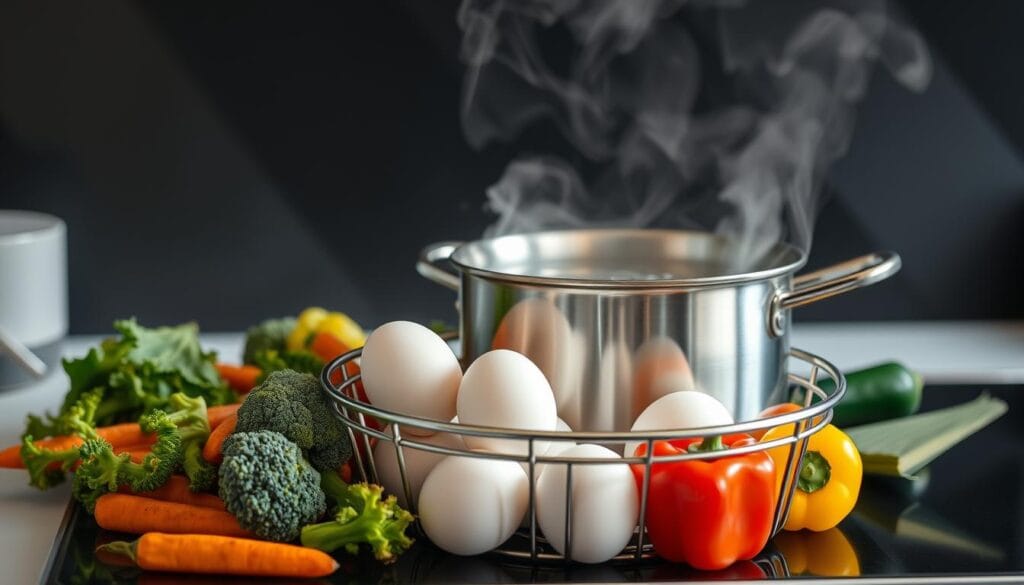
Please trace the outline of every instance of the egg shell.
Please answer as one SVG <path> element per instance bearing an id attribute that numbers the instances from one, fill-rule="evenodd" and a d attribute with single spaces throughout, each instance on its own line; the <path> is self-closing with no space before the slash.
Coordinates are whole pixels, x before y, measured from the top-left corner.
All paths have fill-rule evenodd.
<path id="1" fill-rule="evenodd" d="M 540 369 L 523 355 L 509 350 L 493 350 L 478 357 L 467 369 L 462 379 L 457 398 L 457 413 L 462 424 L 528 430 L 554 431 L 558 420 L 555 401 L 550 386 Z M 466 435 L 465 442 L 471 448 L 511 454 L 527 455 L 529 451 L 529 442 L 525 440 L 470 436 Z M 546 452 L 549 443 L 535 440 L 535 452 Z"/>
<path id="2" fill-rule="evenodd" d="M 391 441 L 379 441 L 374 449 L 374 461 L 380 483 L 387 493 L 395 495 L 400 506 L 408 508 L 406 496 L 399 466 L 395 443 Z M 417 500 L 423 484 L 430 471 L 448 455 L 420 449 L 409 445 L 403 445 L 403 457 L 405 464 L 406 473 L 413 499 Z M 408 437 L 412 441 L 442 447 L 463 450 L 467 449 L 460 435 L 444 432 L 424 437 Z M 383 431 L 390 436 L 390 426 Z"/>
<path id="3" fill-rule="evenodd" d="M 538 456 L 555 456 L 577 444 L 573 441 L 566 441 L 558 440 L 548 442 L 546 450 L 542 453 L 538 453 Z M 558 418 L 555 430 L 559 432 L 573 432 L 568 424 L 560 418 Z M 539 463 L 535 465 L 535 477 L 538 478 L 543 470 L 545 464 Z M 529 466 L 528 462 L 520 462 L 524 470 L 529 476 Z"/>
<path id="4" fill-rule="evenodd" d="M 735 421 L 726 407 L 714 397 L 699 391 L 681 391 L 667 394 L 651 404 L 641 413 L 632 426 L 631 431 L 656 430 L 677 430 L 731 424 Z M 633 457 L 640 442 L 628 442 L 625 447 L 624 456 Z"/>
<path id="5" fill-rule="evenodd" d="M 599 563 L 609 560 L 621 552 L 633 537 L 639 514 L 639 495 L 635 479 L 627 464 L 573 464 L 571 491 L 572 507 L 572 549 L 569 555 L 572 560 L 585 563 Z M 551 546 L 565 556 L 567 465 L 552 463 L 546 466 L 537 483 L 536 496 L 538 525 Z M 566 457 L 618 459 L 618 455 L 606 447 L 592 444 L 583 444 L 565 450 L 560 454 Z"/>
<path id="6" fill-rule="evenodd" d="M 428 419 L 448 421 L 455 415 L 456 399 L 462 375 L 458 360 L 446 342 L 426 327 L 407 321 L 393 321 L 378 327 L 367 339 L 360 362 L 363 385 L 368 398 L 373 405 L 385 410 Z M 433 433 L 409 426 L 406 433 L 424 436 Z"/>
<path id="7" fill-rule="evenodd" d="M 433 468 L 424 482 L 419 496 L 418 509 L 421 525 L 429 539 L 438 547 L 453 554 L 470 556 L 485 553 L 501 545 L 515 532 L 527 510 L 529 486 L 527 478 L 520 465 L 513 461 L 455 456 L 448 456 Z"/>

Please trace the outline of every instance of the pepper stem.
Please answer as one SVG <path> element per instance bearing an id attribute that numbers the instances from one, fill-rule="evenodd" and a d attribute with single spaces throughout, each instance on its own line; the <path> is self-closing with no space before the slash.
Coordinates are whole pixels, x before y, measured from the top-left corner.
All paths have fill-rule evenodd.
<path id="1" fill-rule="evenodd" d="M 136 549 L 138 541 L 129 542 L 125 541 L 115 541 L 99 546 L 96 550 L 97 552 L 102 551 L 117 555 L 128 557 L 134 564 L 137 564 L 137 558 Z"/>
<path id="2" fill-rule="evenodd" d="M 715 451 L 726 450 L 727 446 L 723 442 L 721 436 L 705 437 L 701 442 L 690 444 L 687 448 L 687 452 L 691 453 L 704 452 L 711 452 Z"/>
<path id="3" fill-rule="evenodd" d="M 802 491 L 808 493 L 812 493 L 824 487 L 829 482 L 831 473 L 831 467 L 828 460 L 817 451 L 809 451 L 804 454 L 803 463 L 797 481 L 797 487 Z"/>

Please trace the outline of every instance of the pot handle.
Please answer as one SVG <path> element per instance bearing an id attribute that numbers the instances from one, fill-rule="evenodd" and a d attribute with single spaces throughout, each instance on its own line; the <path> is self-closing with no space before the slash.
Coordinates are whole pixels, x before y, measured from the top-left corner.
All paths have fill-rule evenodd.
<path id="1" fill-rule="evenodd" d="M 772 300 L 769 315 L 769 329 L 774 336 L 781 336 L 785 329 L 786 319 L 784 311 L 874 284 L 895 274 L 901 267 L 900 255 L 890 251 L 882 251 L 858 257 L 809 273 L 795 277 L 793 281 L 794 288 L 788 291 L 777 293 Z"/>
<path id="2" fill-rule="evenodd" d="M 416 267 L 420 275 L 436 283 L 456 291 L 460 290 L 460 280 L 458 276 L 437 266 L 438 262 L 450 259 L 451 255 L 463 242 L 457 241 L 445 241 L 427 245 L 421 250 Z"/>

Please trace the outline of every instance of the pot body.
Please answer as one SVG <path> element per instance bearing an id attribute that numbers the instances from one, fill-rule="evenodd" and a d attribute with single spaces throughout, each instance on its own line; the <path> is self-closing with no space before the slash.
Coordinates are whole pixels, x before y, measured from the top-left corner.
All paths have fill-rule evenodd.
<path id="1" fill-rule="evenodd" d="M 898 271 L 900 258 L 889 252 L 867 255 L 795 278 L 806 258 L 803 252 L 784 243 L 765 247 L 753 258 L 741 243 L 712 234 L 671 230 L 607 230 L 593 229 L 513 235 L 467 243 L 442 242 L 423 249 L 418 267 L 422 275 L 459 292 L 460 328 L 463 367 L 492 349 L 510 349 L 526 355 L 546 374 L 555 395 L 559 414 L 575 431 L 629 431 L 638 414 L 659 397 L 678 390 L 699 390 L 714 396 L 730 410 L 735 420 L 753 419 L 765 406 L 782 401 L 787 386 L 790 309 L 877 282 Z M 441 269 L 440 261 L 450 261 L 457 273 Z"/>
<path id="2" fill-rule="evenodd" d="M 786 383 L 785 356 L 788 351 L 788 329 L 778 336 L 772 335 L 765 323 L 770 303 L 779 290 L 789 290 L 790 275 L 736 285 L 677 292 L 645 291 L 620 292 L 536 287 L 493 280 L 465 272 L 461 276 L 461 320 L 462 360 L 467 365 L 485 352 L 498 348 L 512 349 L 529 357 L 546 375 L 555 394 L 559 415 L 575 430 L 598 431 L 626 431 L 644 408 L 662 395 L 677 390 L 698 389 L 713 395 L 729 408 L 736 420 L 753 419 L 766 405 L 779 401 Z"/>

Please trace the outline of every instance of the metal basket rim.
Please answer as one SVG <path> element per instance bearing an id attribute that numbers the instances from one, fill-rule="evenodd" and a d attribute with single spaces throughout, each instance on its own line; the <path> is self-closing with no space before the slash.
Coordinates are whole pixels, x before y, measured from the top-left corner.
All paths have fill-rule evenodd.
<path id="1" fill-rule="evenodd" d="M 528 441 L 551 441 L 605 443 L 645 442 L 693 439 L 716 435 L 748 434 L 752 431 L 760 431 L 822 417 L 831 420 L 831 411 L 846 393 L 846 379 L 834 364 L 812 353 L 791 347 L 787 355 L 812 366 L 812 374 L 807 380 L 789 372 L 788 381 L 818 395 L 820 401 L 795 411 L 763 418 L 722 425 L 677 429 L 630 431 L 544 431 L 470 425 L 459 422 L 442 421 L 407 415 L 384 409 L 348 396 L 343 390 L 361 380 L 361 374 L 350 375 L 344 366 L 361 356 L 362 348 L 348 352 L 328 362 L 321 371 L 321 384 L 323 389 L 335 403 L 336 414 L 342 417 L 339 407 L 354 411 L 400 427 L 426 430 L 431 434 L 439 432 L 459 435 Z M 818 370 L 824 371 L 836 384 L 829 395 L 815 385 Z M 341 373 L 342 381 L 337 386 L 330 380 L 336 371 Z M 815 430 L 824 424 L 814 424 Z"/>

